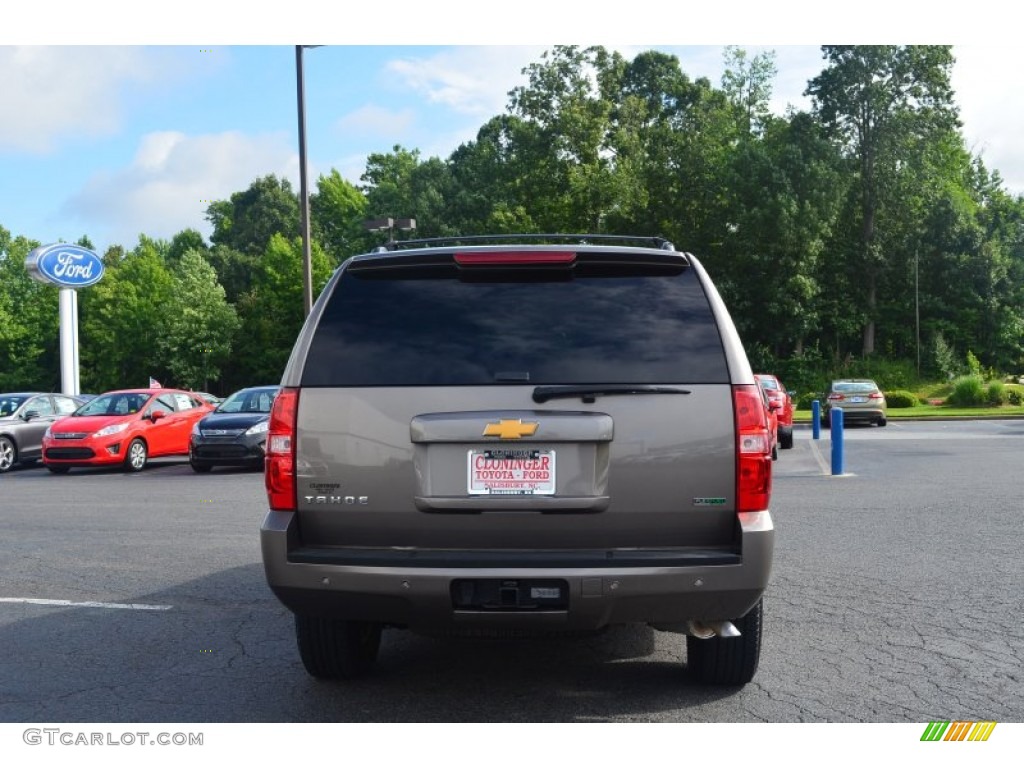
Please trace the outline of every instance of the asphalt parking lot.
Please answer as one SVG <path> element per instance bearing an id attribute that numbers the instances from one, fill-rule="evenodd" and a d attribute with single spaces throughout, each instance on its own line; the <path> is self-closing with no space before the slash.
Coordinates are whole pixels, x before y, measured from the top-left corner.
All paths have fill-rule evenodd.
<path id="1" fill-rule="evenodd" d="M 1024 721 L 1022 515 L 1018 469 L 1024 445 L 1024 421 L 905 423 L 847 429 L 845 476 L 830 476 L 828 439 L 813 443 L 807 427 L 797 427 L 795 449 L 779 452 L 772 508 L 778 533 L 775 569 L 766 600 L 766 635 L 760 668 L 753 683 L 740 690 L 702 687 L 686 678 L 684 638 L 643 627 L 614 628 L 593 637 L 476 642 L 426 638 L 395 630 L 385 632 L 377 674 L 349 684 L 321 683 L 305 675 L 295 649 L 290 618 L 263 581 L 257 532 L 266 508 L 261 475 L 228 469 L 197 476 L 180 460 L 160 460 L 140 474 L 77 470 L 58 478 L 37 465 L 0 475 L 0 510 L 7 533 L 0 541 L 0 720 L 7 722 L 429 722 L 433 721 L 924 722 L 936 719 Z"/>

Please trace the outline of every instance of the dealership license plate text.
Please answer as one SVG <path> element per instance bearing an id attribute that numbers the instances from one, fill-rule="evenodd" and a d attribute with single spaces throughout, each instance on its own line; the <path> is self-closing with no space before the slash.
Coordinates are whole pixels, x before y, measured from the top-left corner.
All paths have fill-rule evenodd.
<path id="1" fill-rule="evenodd" d="M 469 450 L 468 455 L 468 494 L 473 495 L 553 495 L 555 491 L 555 450 L 509 449 Z"/>

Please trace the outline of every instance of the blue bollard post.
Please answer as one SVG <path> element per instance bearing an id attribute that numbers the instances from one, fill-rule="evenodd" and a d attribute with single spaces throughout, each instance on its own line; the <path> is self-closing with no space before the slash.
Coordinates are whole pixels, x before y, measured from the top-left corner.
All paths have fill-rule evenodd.
<path id="1" fill-rule="evenodd" d="M 832 456 L 832 475 L 840 475 L 844 474 L 844 435 L 843 412 L 841 408 L 834 408 L 830 410 L 831 432 Z"/>
<path id="2" fill-rule="evenodd" d="M 820 439 L 820 402 L 817 400 L 812 400 L 812 439 L 816 440 Z"/>

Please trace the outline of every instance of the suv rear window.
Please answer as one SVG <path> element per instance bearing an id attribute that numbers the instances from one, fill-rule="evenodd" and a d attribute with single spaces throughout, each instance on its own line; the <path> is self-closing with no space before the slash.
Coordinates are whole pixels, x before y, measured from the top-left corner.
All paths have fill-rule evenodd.
<path id="1" fill-rule="evenodd" d="M 454 264 L 342 271 L 312 340 L 303 371 L 302 386 L 460 386 L 519 383 L 538 384 L 589 384 L 728 383 L 729 376 L 721 340 L 706 296 L 693 268 L 577 264 L 573 270 L 459 270 Z"/>

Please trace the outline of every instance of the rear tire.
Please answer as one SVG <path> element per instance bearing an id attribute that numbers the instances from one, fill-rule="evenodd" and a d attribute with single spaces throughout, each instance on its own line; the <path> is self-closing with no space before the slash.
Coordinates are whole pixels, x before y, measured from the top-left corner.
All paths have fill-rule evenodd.
<path id="1" fill-rule="evenodd" d="M 792 449 L 794 444 L 794 436 L 792 427 L 790 427 L 785 430 L 781 430 L 779 436 L 779 444 L 782 449 Z"/>
<path id="2" fill-rule="evenodd" d="M 148 452 L 145 442 L 140 439 L 136 438 L 129 445 L 125 455 L 124 464 L 126 470 L 133 472 L 140 472 L 145 468 L 148 457 Z"/>
<path id="3" fill-rule="evenodd" d="M 687 667 L 690 674 L 697 682 L 710 685 L 741 686 L 751 681 L 757 669 L 760 657 L 763 613 L 763 600 L 759 600 L 757 604 L 743 617 L 732 622 L 741 633 L 740 637 L 728 638 L 716 637 L 704 640 L 687 635 Z"/>
<path id="4" fill-rule="evenodd" d="M 887 424 L 887 417 L 883 416 L 878 419 L 877 423 L 879 427 L 885 427 Z"/>
<path id="5" fill-rule="evenodd" d="M 308 673 L 314 677 L 328 679 L 352 679 L 366 674 L 373 666 L 378 654 L 381 638 L 382 626 L 378 623 L 340 620 L 295 614 L 295 621 L 297 642 L 301 660 Z"/>

